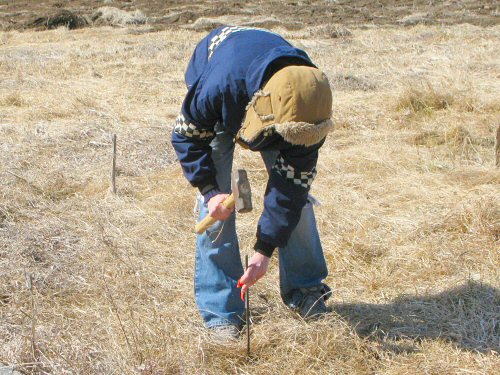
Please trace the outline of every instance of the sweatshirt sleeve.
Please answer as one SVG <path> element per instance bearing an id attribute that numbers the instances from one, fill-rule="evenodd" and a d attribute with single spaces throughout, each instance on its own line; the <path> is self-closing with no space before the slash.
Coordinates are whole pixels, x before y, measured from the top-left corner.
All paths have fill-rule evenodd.
<path id="1" fill-rule="evenodd" d="M 181 113 L 177 118 L 172 134 L 172 144 L 182 168 L 185 177 L 193 187 L 197 187 L 202 195 L 204 195 L 213 190 L 218 190 L 215 174 L 215 170 L 211 156 L 211 151 L 210 142 L 214 135 L 213 129 L 209 127 L 204 128 L 191 122 Z"/>
<path id="2" fill-rule="evenodd" d="M 171 141 L 185 176 L 191 185 L 197 188 L 206 200 L 219 191 L 216 179 L 216 171 L 211 156 L 212 151 L 210 143 L 215 136 L 214 128 L 220 117 L 220 102 L 218 94 L 207 95 L 205 90 L 201 94 L 200 80 L 207 65 L 208 53 L 207 46 L 211 33 L 197 45 L 188 65 L 185 75 L 188 91 L 183 102 L 181 112 L 177 118 L 172 132 Z"/>
<path id="3" fill-rule="evenodd" d="M 264 199 L 264 209 L 259 221 L 257 231 L 257 240 L 254 247 L 256 251 L 270 257 L 276 247 L 284 247 L 287 243 L 300 218 L 302 209 L 305 205 L 311 185 L 316 175 L 316 167 L 319 149 L 324 141 L 310 147 L 294 146 L 280 151 L 274 164 L 269 172 L 269 177 Z"/>

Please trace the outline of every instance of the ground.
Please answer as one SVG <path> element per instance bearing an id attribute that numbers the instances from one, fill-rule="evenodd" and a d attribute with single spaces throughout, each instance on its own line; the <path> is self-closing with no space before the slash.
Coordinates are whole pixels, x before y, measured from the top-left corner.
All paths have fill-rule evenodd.
<path id="1" fill-rule="evenodd" d="M 435 373 L 492 374 L 500 365 L 500 170 L 495 165 L 495 136 L 500 123 L 500 78 L 498 9 L 495 2 L 361 1 L 210 3 L 124 1 L 1 1 L 0 6 L 0 248 L 0 362 L 25 373 L 123 373 L 127 374 L 202 373 L 272 374 L 333 373 L 386 374 Z M 268 275 L 252 289 L 252 357 L 245 356 L 245 340 L 231 347 L 216 346 L 208 340 L 193 299 L 194 190 L 185 181 L 168 138 L 185 93 L 183 72 L 194 46 L 211 24 L 228 20 L 270 27 L 307 52 L 328 76 L 334 92 L 333 117 L 336 126 L 321 151 L 312 193 L 317 199 L 316 214 L 330 273 L 326 281 L 332 287 L 331 314 L 323 321 L 308 324 L 283 306 L 279 297 L 277 262 L 274 258 Z M 248 171 L 254 193 L 255 212 L 237 217 L 242 254 L 250 254 L 267 174 L 256 154 L 238 150 L 235 163 Z M 93 13 L 104 4 L 131 12 L 141 10 L 147 20 L 134 13 L 133 22 L 114 27 L 91 22 Z M 75 31 L 63 26 L 50 30 L 33 20 L 48 18 L 63 8 L 91 21 Z M 110 193 L 111 134 L 118 134 L 118 194 Z"/>
<path id="2" fill-rule="evenodd" d="M 233 15 L 240 16 L 263 17 L 273 24 L 280 23 L 290 28 L 300 28 L 305 25 L 310 26 L 329 23 L 339 23 L 358 26 L 362 24 L 379 25 L 390 25 L 417 22 L 435 25 L 447 25 L 461 23 L 485 26 L 497 25 L 499 21 L 499 9 L 498 2 L 494 0 L 437 1 L 419 0 L 391 0 L 373 1 L 369 0 L 275 1 L 233 1 L 227 0 L 194 2 L 188 1 L 112 0 L 49 0 L 44 2 L 0 0 L 0 26 L 7 29 L 23 29 L 32 27 L 32 22 L 37 18 L 51 16 L 63 9 L 67 9 L 81 15 L 90 15 L 103 6 L 110 6 L 128 11 L 139 9 L 149 17 L 148 23 L 157 29 L 172 28 L 193 22 L 202 17 L 212 17 Z M 412 15 L 417 16 L 412 19 L 404 19 Z"/>

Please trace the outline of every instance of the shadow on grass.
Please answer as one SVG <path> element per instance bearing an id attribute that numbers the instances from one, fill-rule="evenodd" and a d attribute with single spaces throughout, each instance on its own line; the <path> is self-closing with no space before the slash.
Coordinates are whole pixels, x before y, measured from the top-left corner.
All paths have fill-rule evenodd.
<path id="1" fill-rule="evenodd" d="M 455 343 L 460 348 L 467 350 L 485 353 L 500 352 L 500 290 L 489 285 L 472 281 L 465 284 L 434 295 L 405 295 L 397 298 L 388 304 L 367 304 L 363 303 L 335 304 L 331 310 L 350 323 L 359 336 L 379 343 L 387 350 L 397 352 L 416 352 L 415 341 L 427 339 L 437 339 Z"/>

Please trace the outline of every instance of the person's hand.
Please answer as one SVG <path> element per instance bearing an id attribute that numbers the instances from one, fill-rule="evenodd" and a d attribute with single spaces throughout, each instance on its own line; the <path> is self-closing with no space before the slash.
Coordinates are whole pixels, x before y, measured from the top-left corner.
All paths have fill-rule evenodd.
<path id="1" fill-rule="evenodd" d="M 226 220 L 231 214 L 234 210 L 234 207 L 230 208 L 226 208 L 221 204 L 230 194 L 217 194 L 210 199 L 207 204 L 209 211 L 210 216 L 217 220 Z"/>
<path id="2" fill-rule="evenodd" d="M 241 287 L 241 297 L 243 301 L 244 296 L 248 289 L 256 283 L 260 279 L 266 274 L 269 265 L 270 259 L 264 255 L 256 252 L 249 261 L 248 267 L 244 274 L 238 281 L 238 288 Z"/>

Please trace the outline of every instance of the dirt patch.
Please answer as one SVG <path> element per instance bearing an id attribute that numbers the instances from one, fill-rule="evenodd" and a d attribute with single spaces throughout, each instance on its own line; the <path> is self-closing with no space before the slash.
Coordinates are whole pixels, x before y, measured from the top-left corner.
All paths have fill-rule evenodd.
<path id="1" fill-rule="evenodd" d="M 436 24 L 470 23 L 475 25 L 488 26 L 499 24 L 500 17 L 495 0 L 488 0 L 448 2 L 430 2 L 422 0 L 385 0 L 374 2 L 368 0 L 312 1 L 276 1 L 262 2 L 252 1 L 246 2 L 230 1 L 202 2 L 186 1 L 160 1 L 154 2 L 145 0 L 104 2 L 99 0 L 79 0 L 71 1 L 49 0 L 44 2 L 21 1 L 0 3 L 0 29 L 23 29 L 41 26 L 33 21 L 40 19 L 46 20 L 62 9 L 73 12 L 79 17 L 91 17 L 102 5 L 110 5 L 120 10 L 128 12 L 142 11 L 147 18 L 147 22 L 155 29 L 164 29 L 192 23 L 201 18 L 211 18 L 229 15 L 236 16 L 253 16 L 276 19 L 285 27 L 293 27 L 298 24 L 306 26 L 315 26 L 323 24 L 342 24 L 354 26 L 362 24 L 411 26 L 419 23 Z"/>

